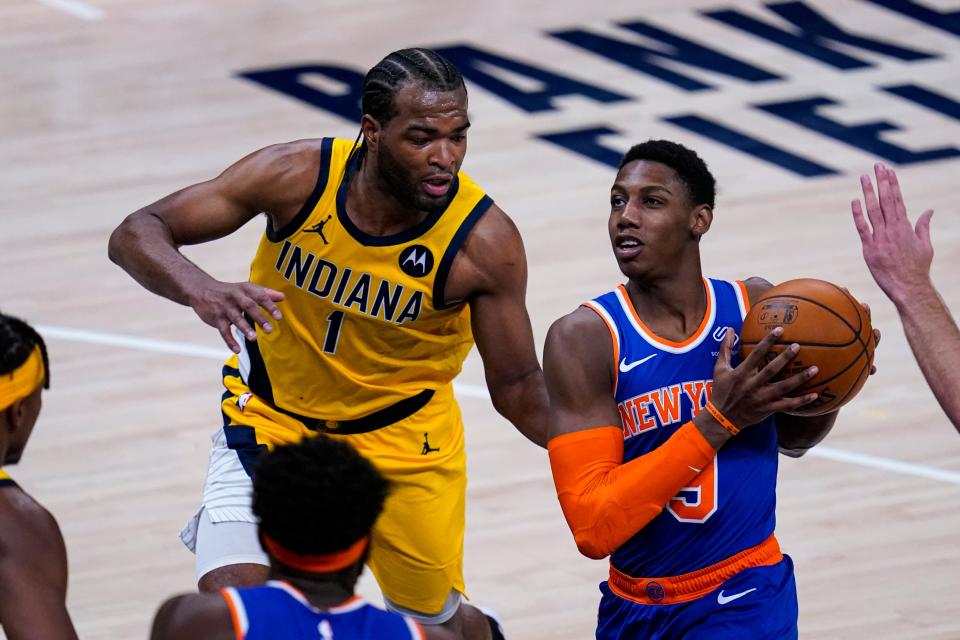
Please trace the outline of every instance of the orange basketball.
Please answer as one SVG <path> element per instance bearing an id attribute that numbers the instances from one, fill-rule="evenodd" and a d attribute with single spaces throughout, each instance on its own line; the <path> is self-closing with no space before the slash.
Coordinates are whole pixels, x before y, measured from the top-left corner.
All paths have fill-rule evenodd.
<path id="1" fill-rule="evenodd" d="M 775 327 L 783 326 L 783 334 L 766 355 L 768 362 L 794 342 L 801 346 L 798 355 L 777 378 L 787 377 L 815 364 L 819 369 L 818 374 L 802 387 L 795 390 L 791 396 L 815 392 L 820 396 L 814 402 L 791 413 L 804 416 L 815 416 L 835 411 L 848 402 L 859 392 L 868 377 L 873 361 L 875 341 L 869 317 L 859 302 L 846 291 L 831 283 L 815 279 L 797 279 L 785 282 L 766 291 L 761 298 L 753 303 L 741 329 L 741 356 L 745 359 L 757 344 Z"/>

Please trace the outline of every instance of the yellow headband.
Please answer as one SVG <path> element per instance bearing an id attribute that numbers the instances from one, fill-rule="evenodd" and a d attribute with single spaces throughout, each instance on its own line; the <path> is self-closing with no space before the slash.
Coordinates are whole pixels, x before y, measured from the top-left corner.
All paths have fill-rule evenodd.
<path id="1" fill-rule="evenodd" d="M 0 411 L 4 410 L 15 402 L 28 396 L 36 390 L 43 382 L 45 378 L 45 373 L 40 345 L 37 345 L 23 364 L 10 373 L 0 375 Z"/>

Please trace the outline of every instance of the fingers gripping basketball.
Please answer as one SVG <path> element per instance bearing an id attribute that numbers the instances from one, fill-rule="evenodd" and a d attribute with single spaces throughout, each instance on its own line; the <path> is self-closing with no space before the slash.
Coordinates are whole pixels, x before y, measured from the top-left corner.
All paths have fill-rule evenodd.
<path id="1" fill-rule="evenodd" d="M 836 410 L 851 400 L 861 389 L 870 373 L 876 344 L 868 312 L 847 291 L 829 282 L 813 279 L 799 279 L 786 282 L 765 292 L 751 307 L 741 330 L 741 355 L 745 359 L 772 328 L 782 325 L 784 332 L 766 355 L 769 362 L 793 342 L 801 345 L 797 357 L 779 374 L 778 379 L 790 376 L 812 365 L 818 366 L 819 372 L 806 384 L 792 394 L 818 393 L 817 400 L 791 413 L 808 416 L 825 414 Z"/>

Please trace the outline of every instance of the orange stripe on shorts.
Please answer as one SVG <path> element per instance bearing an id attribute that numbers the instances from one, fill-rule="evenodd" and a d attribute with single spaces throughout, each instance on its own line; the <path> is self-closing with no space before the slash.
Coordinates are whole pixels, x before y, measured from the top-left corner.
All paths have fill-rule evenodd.
<path id="1" fill-rule="evenodd" d="M 692 601 L 712 592 L 728 579 L 743 570 L 756 567 L 773 565 L 781 561 L 783 557 L 775 536 L 772 535 L 759 545 L 749 548 L 722 561 L 694 572 L 671 577 L 635 578 L 622 573 L 611 565 L 608 585 L 614 593 L 625 599 L 642 604 L 653 605 L 666 605 Z"/>

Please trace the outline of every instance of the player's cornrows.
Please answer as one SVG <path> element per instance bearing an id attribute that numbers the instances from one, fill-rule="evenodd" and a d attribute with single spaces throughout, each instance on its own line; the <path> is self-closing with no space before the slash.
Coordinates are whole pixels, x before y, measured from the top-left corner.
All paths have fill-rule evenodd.
<path id="1" fill-rule="evenodd" d="M 259 519 L 261 530 L 290 551 L 307 555 L 328 553 L 345 549 L 368 533 L 382 509 L 389 485 L 373 465 L 348 444 L 322 435 L 304 439 L 300 444 L 278 447 L 262 457 L 253 475 L 253 511 Z"/>
<path id="2" fill-rule="evenodd" d="M 620 170 L 627 164 L 636 160 L 643 160 L 657 162 L 668 166 L 674 170 L 687 187 L 692 201 L 694 205 L 704 204 L 715 207 L 716 183 L 706 164 L 696 152 L 680 144 L 666 140 L 649 140 L 632 147 L 623 157 L 619 166 Z"/>
<path id="3" fill-rule="evenodd" d="M 364 79 L 362 102 L 362 113 L 370 115 L 384 126 L 395 114 L 395 97 L 398 90 L 406 83 L 415 83 L 426 89 L 443 92 L 456 90 L 462 87 L 466 90 L 461 74 L 450 62 L 432 50 L 423 48 L 412 48 L 394 51 L 369 70 Z"/>
<path id="4" fill-rule="evenodd" d="M 11 373 L 25 362 L 38 344 L 40 348 L 45 374 L 44 388 L 49 388 L 50 377 L 48 357 L 45 343 L 39 333 L 24 321 L 20 319 L 0 313 L 0 375 Z"/>

